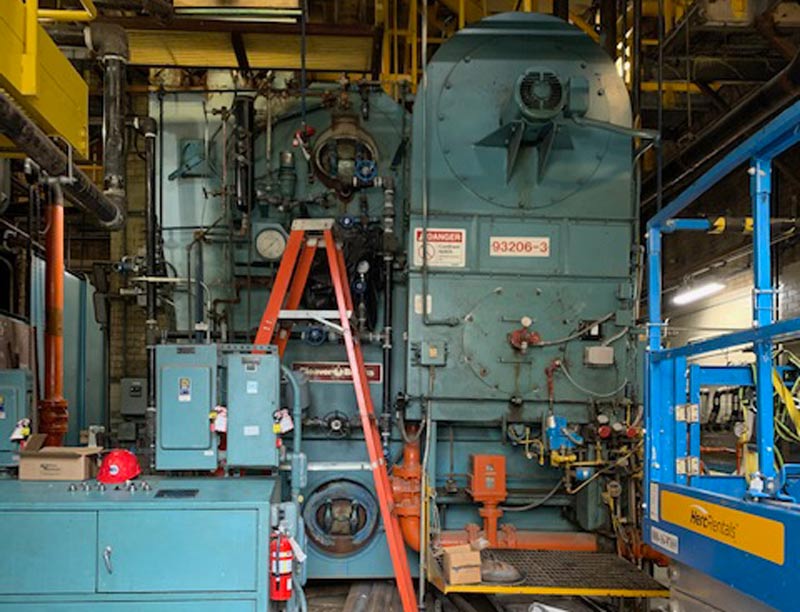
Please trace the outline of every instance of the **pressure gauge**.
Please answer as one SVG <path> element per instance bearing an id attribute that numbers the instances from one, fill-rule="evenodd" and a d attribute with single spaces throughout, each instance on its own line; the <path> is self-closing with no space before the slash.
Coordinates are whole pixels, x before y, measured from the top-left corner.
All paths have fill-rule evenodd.
<path id="1" fill-rule="evenodd" d="M 256 251 L 261 258 L 270 261 L 275 261 L 281 258 L 285 250 L 287 242 L 286 237 L 282 232 L 275 228 L 263 229 L 256 237 L 255 242 Z"/>

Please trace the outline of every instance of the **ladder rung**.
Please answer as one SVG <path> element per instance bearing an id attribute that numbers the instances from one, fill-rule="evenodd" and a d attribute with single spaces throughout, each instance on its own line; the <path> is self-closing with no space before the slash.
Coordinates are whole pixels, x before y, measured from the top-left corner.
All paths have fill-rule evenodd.
<path id="1" fill-rule="evenodd" d="M 301 310 L 281 310 L 279 313 L 279 319 L 306 320 L 339 320 L 339 310 L 313 310 L 303 309 Z M 352 311 L 347 310 L 347 314 L 348 318 L 352 315 Z"/>

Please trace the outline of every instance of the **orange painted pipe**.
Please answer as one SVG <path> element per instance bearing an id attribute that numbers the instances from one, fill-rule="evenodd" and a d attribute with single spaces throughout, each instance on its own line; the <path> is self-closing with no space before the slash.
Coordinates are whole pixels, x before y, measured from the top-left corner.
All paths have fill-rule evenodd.
<path id="1" fill-rule="evenodd" d="M 502 525 L 497 537 L 497 545 L 492 547 L 500 549 L 533 550 L 574 551 L 596 552 L 599 548 L 595 534 L 575 532 L 557 532 L 519 531 L 510 525 Z M 441 534 L 440 540 L 441 546 L 449 546 L 470 543 L 482 536 L 483 532 L 467 528 L 460 531 L 446 531 Z"/>
<path id="2" fill-rule="evenodd" d="M 395 510 L 403 537 L 407 546 L 415 551 L 420 551 L 420 530 L 421 478 L 420 445 L 419 441 L 405 443 L 403 451 L 403 463 L 394 466 L 392 471 L 391 482 L 395 506 Z M 415 427 L 409 427 L 409 435 L 413 438 L 417 431 Z"/>
<path id="3" fill-rule="evenodd" d="M 61 446 L 68 427 L 68 405 L 63 396 L 63 331 L 64 309 L 64 203 L 62 188 L 56 183 L 52 190 L 52 199 L 46 210 L 47 229 L 46 234 L 45 356 L 44 395 L 39 407 L 39 431 L 47 436 L 45 444 L 49 446 Z"/>

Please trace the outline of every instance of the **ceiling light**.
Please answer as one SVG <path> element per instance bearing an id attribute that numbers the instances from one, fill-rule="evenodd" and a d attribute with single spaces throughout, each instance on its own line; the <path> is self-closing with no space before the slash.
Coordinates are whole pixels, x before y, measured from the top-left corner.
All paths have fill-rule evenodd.
<path id="1" fill-rule="evenodd" d="M 701 284 L 690 286 L 679 291 L 673 298 L 672 302 L 676 305 L 685 305 L 708 297 L 717 293 L 725 288 L 726 284 L 716 281 L 712 281 Z"/>

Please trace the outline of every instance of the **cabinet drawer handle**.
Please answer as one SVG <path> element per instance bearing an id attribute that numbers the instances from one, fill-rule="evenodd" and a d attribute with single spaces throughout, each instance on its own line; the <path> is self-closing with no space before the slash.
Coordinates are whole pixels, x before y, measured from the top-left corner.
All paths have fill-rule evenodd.
<path id="1" fill-rule="evenodd" d="M 106 569 L 109 574 L 113 574 L 112 555 L 112 550 L 111 546 L 106 546 L 103 552 L 103 559 Z"/>

